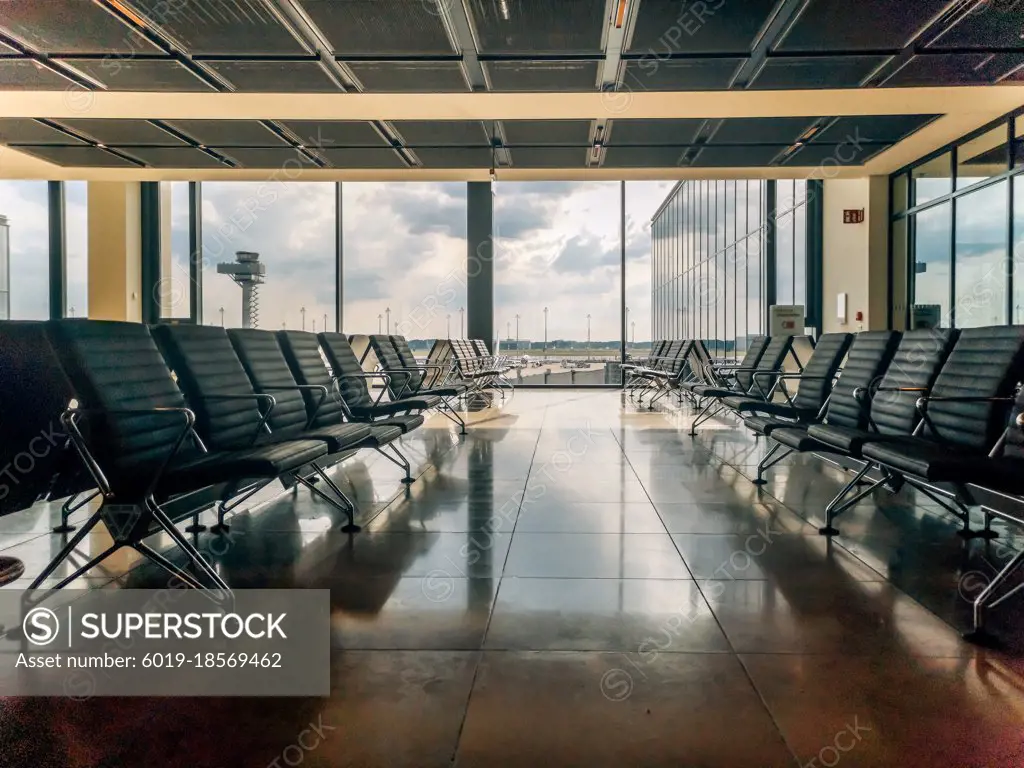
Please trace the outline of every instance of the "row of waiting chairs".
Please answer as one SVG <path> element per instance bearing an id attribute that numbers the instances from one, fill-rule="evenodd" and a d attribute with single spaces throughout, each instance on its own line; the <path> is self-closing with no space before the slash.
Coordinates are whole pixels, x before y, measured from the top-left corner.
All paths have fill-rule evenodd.
<path id="1" fill-rule="evenodd" d="M 991 523 L 995 517 L 1024 525 L 1024 326 L 996 326 L 958 330 L 875 331 L 821 336 L 807 364 L 796 372 L 786 372 L 778 360 L 788 341 L 760 336 L 752 341 L 742 362 L 731 365 L 705 365 L 694 351 L 700 344 L 692 342 L 681 387 L 698 409 L 693 427 L 715 414 L 733 413 L 758 437 L 766 437 L 771 446 L 758 465 L 755 483 L 764 483 L 765 472 L 793 453 L 814 455 L 853 471 L 853 476 L 825 508 L 821 535 L 836 536 L 835 518 L 878 489 L 896 492 L 909 485 L 961 520 L 960 536 L 994 538 Z M 967 636 L 978 643 L 993 640 L 985 626 L 987 612 L 1021 588 L 1004 588 L 1024 566 L 1024 551 L 1012 558 L 974 601 L 973 629 Z M 982 507 L 984 529 L 971 530 L 970 507 Z M 791 397 L 785 381 L 797 381 L 796 395 Z"/>
<path id="2" fill-rule="evenodd" d="M 221 590 L 228 586 L 174 524 L 181 499 L 213 497 L 219 511 L 215 532 L 226 532 L 225 514 L 266 485 L 279 480 L 287 487 L 301 484 L 347 517 L 343 531 L 355 532 L 354 506 L 324 469 L 362 449 L 375 450 L 405 471 L 404 482 L 413 482 L 410 464 L 398 445 L 401 438 L 424 424 L 424 412 L 435 408 L 466 429 L 452 402 L 473 387 L 454 378 L 455 371 L 436 372 L 417 364 L 404 338 L 381 337 L 374 340 L 382 370 L 364 371 L 346 335 L 172 324 L 148 327 L 134 323 L 82 320 L 0 323 L 0 341 L 5 349 L 0 388 L 5 403 L 4 450 L 15 473 L 0 498 L 0 515 L 27 508 L 38 499 L 71 497 L 96 488 L 103 499 L 95 512 L 30 586 L 33 590 L 45 581 L 101 520 L 113 537 L 113 544 L 53 587 L 65 586 L 125 546 L 133 548 L 193 587 L 203 587 L 201 580 L 146 544 L 144 538 L 162 529 L 177 544 L 200 575 Z M 192 532 L 200 531 L 199 513 L 208 503 L 191 508 Z M 72 530 L 65 515 L 76 508 L 65 505 L 64 530 Z M 20 458 L 29 451 L 34 458 L 30 468 Z"/>

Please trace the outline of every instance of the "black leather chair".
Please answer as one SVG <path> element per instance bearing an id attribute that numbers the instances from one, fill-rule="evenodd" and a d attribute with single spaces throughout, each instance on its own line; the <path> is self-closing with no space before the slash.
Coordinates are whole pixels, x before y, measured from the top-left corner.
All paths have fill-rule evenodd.
<path id="1" fill-rule="evenodd" d="M 275 356 L 276 337 L 270 332 L 254 330 L 254 338 L 242 344 L 248 352 L 248 365 L 244 366 L 226 331 L 221 327 L 188 325 L 160 325 L 151 330 L 197 418 L 197 430 L 208 447 L 215 450 L 229 450 L 285 441 L 314 439 L 322 441 L 327 445 L 330 462 L 376 442 L 370 428 L 361 424 L 343 424 L 340 419 L 318 419 L 316 403 L 326 401 L 329 390 L 323 387 L 298 387 L 280 351 Z M 342 511 L 348 519 L 343 532 L 359 531 L 354 522 L 354 505 L 326 474 L 320 462 L 311 462 L 311 468 L 337 496 L 336 500 L 316 489 L 316 495 Z M 224 515 L 254 493 L 256 489 L 219 507 L 215 532 L 227 531 Z M 202 530 L 196 519 L 191 529 Z M 299 411 L 292 406 L 310 404 Z"/>
<path id="2" fill-rule="evenodd" d="M 69 523 L 69 516 L 98 496 L 95 485 L 78 458 L 61 423 L 61 416 L 74 396 L 72 388 L 52 348 L 43 321 L 2 321 L 0 325 L 0 347 L 3 351 L 3 364 L 0 368 L 0 425 L 4 438 L 0 448 L 0 466 L 3 470 L 0 480 L 0 516 L 30 508 L 38 500 L 67 498 L 62 507 L 62 523 L 53 529 L 55 533 L 71 532 L 76 527 Z M 82 502 L 76 497 L 88 493 Z"/>
<path id="3" fill-rule="evenodd" d="M 228 585 L 176 527 L 164 508 L 165 502 L 176 496 L 215 486 L 231 496 L 241 480 L 275 479 L 289 474 L 305 485 L 301 470 L 328 453 L 323 441 L 301 440 L 234 451 L 208 451 L 194 430 L 195 419 L 146 326 L 134 323 L 105 321 L 67 320 L 50 322 L 47 331 L 80 405 L 65 412 L 62 421 L 104 499 L 101 506 L 30 586 L 35 589 L 63 562 L 102 519 L 114 543 L 58 583 L 57 588 L 63 587 L 125 546 L 134 548 L 190 586 L 203 589 L 203 582 L 142 541 L 155 530 L 163 530 L 181 549 L 191 563 L 214 585 L 228 593 Z"/>
<path id="4" fill-rule="evenodd" d="M 466 434 L 466 424 L 452 403 L 465 393 L 466 387 L 442 387 L 430 389 L 423 389 L 424 373 L 415 363 L 408 365 L 401 358 L 391 336 L 383 335 L 370 335 L 370 343 L 381 369 L 389 375 L 388 384 L 389 395 L 393 401 L 409 397 L 434 403 L 433 408 L 460 427 L 461 434 Z"/>
<path id="5" fill-rule="evenodd" d="M 853 335 L 845 333 L 823 334 L 817 342 L 807 363 L 799 373 L 786 373 L 770 372 L 766 374 L 774 383 L 772 389 L 762 398 L 731 396 L 722 399 L 722 404 L 740 414 L 751 412 L 768 414 L 797 423 L 807 423 L 819 417 L 835 383 L 835 379 L 853 341 Z M 795 398 L 790 396 L 784 382 L 797 379 L 797 390 Z M 778 402 L 773 399 L 779 390 L 784 394 L 785 402 Z M 762 373 L 755 372 L 755 382 Z"/>
<path id="6" fill-rule="evenodd" d="M 277 335 L 285 358 L 296 381 L 303 385 L 327 388 L 332 395 L 316 411 L 314 425 L 337 423 L 343 418 L 356 423 L 364 424 L 370 428 L 375 445 L 371 446 L 388 460 L 403 468 L 409 478 L 411 465 L 399 448 L 397 442 L 416 421 L 409 421 L 405 416 L 394 416 L 381 420 L 371 421 L 355 417 L 346 399 L 351 393 L 343 397 L 341 393 L 345 390 L 327 370 L 321 352 L 318 338 L 315 334 L 298 331 L 278 331 Z M 352 390 L 365 392 L 365 384 Z M 418 423 L 422 424 L 422 416 L 417 415 Z M 360 384 L 365 380 L 357 379 Z"/>
<path id="7" fill-rule="evenodd" d="M 732 393 L 745 393 L 753 386 L 752 374 L 771 340 L 762 334 L 751 339 L 740 362 L 736 363 L 715 363 L 707 352 L 706 345 L 701 344 L 708 359 L 704 366 L 702 380 L 685 384 L 682 388 L 700 398 L 700 391 L 706 388 L 727 388 Z"/>
<path id="8" fill-rule="evenodd" d="M 793 353 L 793 336 L 770 337 L 756 364 L 751 367 L 741 367 L 733 369 L 734 379 L 725 382 L 732 385 L 727 387 L 699 386 L 692 388 L 693 394 L 702 399 L 703 406 L 691 422 L 690 435 L 695 437 L 697 427 L 727 409 L 725 399 L 736 396 L 746 399 L 753 396 L 762 401 L 766 401 L 776 379 L 784 372 L 785 359 Z"/>

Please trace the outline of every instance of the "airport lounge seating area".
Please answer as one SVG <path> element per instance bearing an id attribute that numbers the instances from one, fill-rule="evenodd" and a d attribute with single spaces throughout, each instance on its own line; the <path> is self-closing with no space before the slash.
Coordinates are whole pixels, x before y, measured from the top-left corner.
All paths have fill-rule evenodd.
<path id="1" fill-rule="evenodd" d="M 548 0 L 0 0 L 0 768 L 163 768 L 639 766 L 1015 768 L 1024 764 L 1024 207 L 1024 11 L 1016 2 Z"/>

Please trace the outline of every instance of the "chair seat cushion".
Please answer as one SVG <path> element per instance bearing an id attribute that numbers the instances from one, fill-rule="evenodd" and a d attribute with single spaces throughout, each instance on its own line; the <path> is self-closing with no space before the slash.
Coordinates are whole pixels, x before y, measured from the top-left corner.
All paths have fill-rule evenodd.
<path id="1" fill-rule="evenodd" d="M 776 418 L 771 416 L 761 415 L 751 415 L 744 418 L 744 424 L 750 429 L 761 434 L 770 435 L 777 429 L 797 426 L 793 421 Z"/>
<path id="2" fill-rule="evenodd" d="M 983 472 L 998 474 L 999 462 L 993 462 L 983 455 L 948 446 L 929 440 L 911 437 L 903 437 L 882 442 L 870 442 L 863 446 L 863 457 L 875 461 L 900 472 L 933 482 L 984 482 Z"/>
<path id="3" fill-rule="evenodd" d="M 314 427 L 304 433 L 304 437 L 323 441 L 327 444 L 330 454 L 357 448 L 371 437 L 372 433 L 371 428 L 366 424 L 340 423 L 333 425 Z"/>
<path id="4" fill-rule="evenodd" d="M 432 388 L 428 390 L 422 390 L 416 393 L 416 397 L 430 396 L 445 399 L 459 396 L 465 393 L 469 389 L 464 385 L 446 385 L 442 387 Z"/>
<path id="5" fill-rule="evenodd" d="M 374 422 L 374 426 L 391 426 L 399 428 L 403 434 L 407 434 L 420 426 L 424 423 L 424 417 L 419 414 L 405 414 L 407 415 L 395 416 L 378 422 Z"/>
<path id="6" fill-rule="evenodd" d="M 886 442 L 901 439 L 897 436 L 883 435 L 873 431 L 837 425 L 821 424 L 812 426 L 808 431 L 811 436 L 856 458 L 861 458 L 864 445 L 870 442 Z"/>
<path id="7" fill-rule="evenodd" d="M 371 430 L 371 439 L 376 447 L 385 445 L 401 437 L 403 433 L 402 429 L 398 426 L 392 426 L 382 423 L 376 423 L 372 424 L 368 424 Z"/>
<path id="8" fill-rule="evenodd" d="M 284 473 L 298 469 L 327 454 L 329 448 L 325 442 L 318 440 L 294 440 L 233 452 L 214 452 L 203 454 L 192 454 L 174 462 L 165 475 L 158 490 L 162 493 L 181 493 L 216 484 L 236 480 L 262 478 L 275 478 Z"/>
<path id="9" fill-rule="evenodd" d="M 776 441 L 799 452 L 806 452 L 829 449 L 826 445 L 808 435 L 806 426 L 799 426 L 790 425 L 773 429 L 771 433 L 771 438 Z"/>
<path id="10" fill-rule="evenodd" d="M 702 385 L 694 388 L 693 393 L 701 397 L 724 398 L 738 395 L 743 397 L 743 393 L 732 390 L 709 385 Z"/>

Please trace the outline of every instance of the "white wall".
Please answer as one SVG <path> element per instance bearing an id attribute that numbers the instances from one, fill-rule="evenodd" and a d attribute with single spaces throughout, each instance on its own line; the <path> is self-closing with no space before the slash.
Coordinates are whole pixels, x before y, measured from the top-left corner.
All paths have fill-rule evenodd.
<path id="1" fill-rule="evenodd" d="M 888 178 L 877 176 L 858 179 L 833 179 L 824 181 L 823 214 L 823 332 L 856 332 L 862 330 L 884 329 L 887 323 L 888 237 Z M 860 224 L 843 224 L 843 211 L 847 209 L 865 209 L 865 221 Z M 842 325 L 837 316 L 839 293 L 848 294 L 847 321 Z M 863 313 L 863 321 L 856 320 L 858 311 Z"/>

